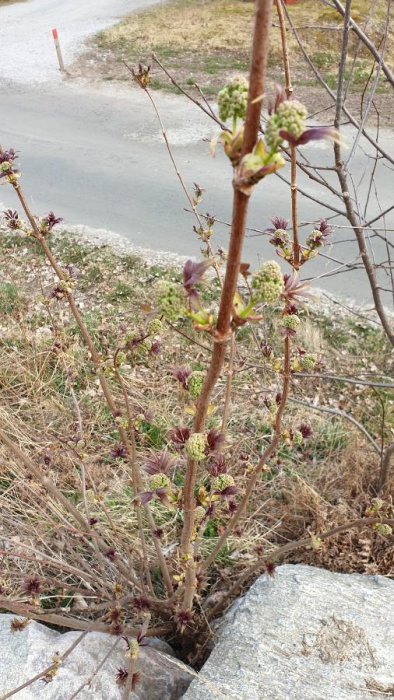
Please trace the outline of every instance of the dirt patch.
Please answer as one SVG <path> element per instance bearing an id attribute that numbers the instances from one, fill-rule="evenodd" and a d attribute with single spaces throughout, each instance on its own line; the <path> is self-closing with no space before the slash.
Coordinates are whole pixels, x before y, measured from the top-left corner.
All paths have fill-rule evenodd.
<path id="1" fill-rule="evenodd" d="M 91 83 L 110 82 L 115 84 L 119 83 L 130 82 L 130 74 L 122 62 L 115 58 L 111 53 L 98 51 L 92 47 L 79 58 L 70 69 L 72 78 L 83 79 Z M 208 101 L 215 100 L 219 87 L 217 78 L 207 76 L 203 69 L 196 71 L 196 62 L 189 57 L 185 57 L 183 65 L 174 72 L 168 66 L 167 62 L 163 59 L 165 67 L 170 70 L 175 79 L 191 95 L 199 98 L 199 92 L 191 83 L 193 76 L 193 81 L 202 88 L 204 94 Z M 320 121 L 331 123 L 334 115 L 334 102 L 328 93 L 321 87 L 317 85 L 302 85 L 294 81 L 296 87 L 294 93 L 296 97 L 306 104 L 310 115 Z M 384 128 L 393 128 L 393 110 L 388 96 L 386 92 L 376 95 L 374 101 L 375 108 L 368 120 L 368 124 L 376 124 L 379 113 L 379 125 Z M 174 86 L 159 68 L 153 67 L 151 87 L 174 94 L 180 94 L 179 90 Z M 363 96 L 358 93 L 351 93 L 347 95 L 346 105 L 355 118 L 359 119 L 363 109 Z M 268 84 L 267 95 L 273 94 L 276 85 L 284 82 L 279 71 L 275 78 L 270 70 Z M 229 70 L 221 73 L 221 86 L 234 75 L 234 71 Z M 246 71 L 238 71 L 238 73 L 247 75 Z"/>

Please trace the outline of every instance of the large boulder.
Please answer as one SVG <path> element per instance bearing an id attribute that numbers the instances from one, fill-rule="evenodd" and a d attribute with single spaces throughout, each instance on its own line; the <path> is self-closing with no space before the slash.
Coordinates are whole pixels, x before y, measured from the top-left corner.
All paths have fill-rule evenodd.
<path id="1" fill-rule="evenodd" d="M 78 700 L 122 700 L 122 690 L 116 683 L 117 668 L 128 666 L 125 658 L 126 646 L 125 640 L 119 639 L 117 645 L 95 676 L 95 672 L 115 643 L 116 638 L 97 632 L 89 632 L 64 662 L 53 680 L 47 685 L 41 678 L 16 694 L 17 700 L 32 700 L 36 698 L 43 700 L 70 700 L 83 683 L 93 676 L 91 683 L 83 688 L 76 696 Z M 15 632 L 10 631 L 10 622 L 16 616 L 3 613 L 0 617 L 0 697 L 22 684 L 51 665 L 55 652 L 64 653 L 79 636 L 80 632 L 69 632 L 62 634 L 32 620 L 23 630 Z M 178 700 L 185 692 L 193 676 L 186 666 L 163 650 L 171 651 L 168 645 L 158 641 L 150 646 L 140 648 L 139 670 L 141 671 L 141 681 L 130 696 L 130 700 Z"/>
<path id="2" fill-rule="evenodd" d="M 394 581 L 379 576 L 345 575 L 303 565 L 285 565 L 277 568 L 274 578 L 263 576 L 258 579 L 246 595 L 235 603 L 218 628 L 217 643 L 207 662 L 184 696 L 184 700 L 231 700 L 379 700 L 394 696 Z"/>

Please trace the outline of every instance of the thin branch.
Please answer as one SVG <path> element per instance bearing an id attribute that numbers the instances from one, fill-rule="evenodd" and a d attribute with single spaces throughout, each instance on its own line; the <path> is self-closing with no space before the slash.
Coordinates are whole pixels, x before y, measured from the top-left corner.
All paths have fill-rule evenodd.
<path id="1" fill-rule="evenodd" d="M 43 474 L 40 469 L 18 446 L 1 428 L 0 431 L 0 439 L 7 447 L 20 463 L 24 464 L 30 473 L 40 482 L 47 492 L 56 501 L 60 502 L 67 512 L 72 515 L 82 530 L 88 537 L 91 536 L 91 527 L 72 502 L 68 500 L 53 482 Z M 117 557 L 116 565 L 119 572 L 128 582 L 132 581 L 135 586 L 140 589 L 141 585 L 138 581 L 134 580 L 125 564 Z M 95 538 L 102 554 L 108 550 L 108 544 L 95 532 Z"/>
<path id="2" fill-rule="evenodd" d="M 111 634 L 111 627 L 103 622 L 95 621 L 85 621 L 78 618 L 69 616 L 49 613 L 40 613 L 33 609 L 29 606 L 14 602 L 0 596 L 0 607 L 27 618 L 36 620 L 56 626 L 69 628 L 74 630 L 91 631 L 96 631 Z M 146 632 L 146 636 L 162 636 L 169 631 L 169 627 L 164 625 L 160 627 L 151 628 Z M 124 631 L 124 635 L 137 636 L 139 632 L 139 627 L 133 627 L 125 624 Z"/>
<path id="3" fill-rule="evenodd" d="M 386 486 L 389 474 L 390 464 L 391 466 L 391 461 L 394 455 L 394 443 L 389 446 L 385 450 L 382 462 L 381 469 L 379 477 L 378 486 L 378 490 L 379 492 L 383 491 Z"/>
<path id="4" fill-rule="evenodd" d="M 362 261 L 369 280 L 376 311 L 380 319 L 383 328 L 390 342 L 394 347 L 394 333 L 385 310 L 383 304 L 377 282 L 375 266 L 368 253 L 363 230 L 358 225 L 359 221 L 350 196 L 347 174 L 342 158 L 342 152 L 340 143 L 334 143 L 335 165 L 349 222 L 352 224 Z M 346 0 L 341 55 L 338 76 L 338 81 L 334 124 L 337 130 L 340 126 L 341 113 L 344 109 L 344 84 L 345 66 L 348 46 L 350 17 L 351 0 Z M 378 144 L 374 144 L 378 151 L 379 149 Z M 363 128 L 360 132 L 364 133 Z"/>
<path id="5" fill-rule="evenodd" d="M 59 280 L 64 286 L 64 295 L 69 305 L 72 314 L 78 326 L 84 341 L 88 349 L 98 377 L 102 391 L 114 420 L 122 442 L 125 447 L 131 469 L 133 469 L 134 460 L 132 447 L 128 438 L 128 434 L 121 421 L 122 412 L 116 404 L 102 366 L 102 361 L 88 330 L 68 285 L 68 278 L 57 262 L 28 205 L 19 183 L 16 178 L 12 178 L 11 183 L 15 191 L 30 224 L 34 238 L 40 246 Z M 169 573 L 167 564 L 158 539 L 155 535 L 156 525 L 149 504 L 144 504 L 144 508 L 156 551 L 160 567 L 166 588 L 170 595 L 174 591 L 171 577 Z M 4 152 L 0 144 L 0 155 Z M 60 494 L 67 503 L 69 502 Z"/>
<path id="6" fill-rule="evenodd" d="M 1 696 L 0 700 L 6 700 L 11 697 L 15 695 L 24 689 L 28 687 L 38 680 L 45 678 L 45 676 L 53 670 L 53 662 L 51 665 L 31 678 L 27 681 L 5 694 Z M 63 654 L 59 658 L 61 663 L 63 663 L 79 644 L 86 635 L 88 631 L 84 631 L 77 638 Z"/>
<path id="7" fill-rule="evenodd" d="M 300 49 L 306 61 L 311 68 L 315 76 L 336 104 L 336 97 L 335 93 L 327 84 L 323 79 L 320 73 L 316 68 L 305 49 L 299 36 L 296 30 L 286 7 L 284 8 L 287 19 L 290 25 Z M 387 161 L 394 165 L 394 159 L 376 142 L 364 128 L 362 132 L 365 137 L 374 147 L 379 153 L 387 159 Z M 351 123 L 359 130 L 359 124 L 344 104 L 341 109 Z"/>
<path id="8" fill-rule="evenodd" d="M 285 74 L 285 85 L 286 95 L 289 100 L 292 96 L 293 90 L 291 79 L 290 66 L 287 42 L 286 31 L 287 31 L 286 27 L 284 14 L 282 4 L 282 0 L 275 0 L 275 3 L 277 11 L 281 36 L 282 51 L 282 55 L 283 63 Z"/>
<path id="9" fill-rule="evenodd" d="M 187 189 L 185 182 L 179 170 L 170 144 L 168 138 L 167 133 L 162 120 L 161 115 L 155 100 L 148 86 L 137 80 L 137 82 L 144 91 L 151 103 L 159 123 L 163 139 L 172 164 L 177 177 L 183 191 L 195 216 L 199 226 L 202 227 L 202 220 L 200 216 L 195 202 Z M 220 284 L 222 283 L 219 268 L 212 250 L 210 242 L 206 241 L 207 250 L 212 259 L 214 268 Z M 132 68 L 128 65 L 126 61 L 123 61 L 124 65 L 132 76 L 135 81 L 136 79 L 136 75 Z M 190 99 L 194 100 L 189 96 Z"/>
<path id="10" fill-rule="evenodd" d="M 226 432 L 229 415 L 230 411 L 231 403 L 232 386 L 234 373 L 234 362 L 236 346 L 236 337 L 234 332 L 231 339 L 230 354 L 228 370 L 227 375 L 226 388 L 223 412 L 222 421 L 222 432 L 225 433 Z"/>
<path id="11" fill-rule="evenodd" d="M 115 650 L 120 641 L 119 637 L 115 641 L 93 672 L 84 683 L 79 686 L 79 687 L 68 700 L 74 700 L 78 695 L 85 687 L 90 685 L 93 680 L 97 675 L 105 663 L 111 655 Z"/>
<path id="12" fill-rule="evenodd" d="M 136 485 L 135 496 L 138 502 L 138 497 L 142 491 L 143 487 L 141 473 L 137 462 L 136 449 L 135 432 L 132 411 L 123 378 L 117 365 L 117 355 L 115 352 L 114 361 L 114 368 L 115 374 L 124 398 L 128 422 L 128 426 L 133 457 L 133 481 Z M 143 526 L 141 507 L 137 504 L 137 521 L 143 556 L 143 565 L 149 589 L 152 596 L 156 597 L 154 591 L 150 572 L 148 555 L 146 541 Z"/>
<path id="13" fill-rule="evenodd" d="M 329 380 L 347 383 L 357 385 L 364 385 L 370 387 L 374 387 L 386 389 L 394 389 L 394 384 L 392 383 L 364 380 L 335 375 L 325 374 L 316 374 L 310 373 L 298 372 L 293 374 L 294 377 L 305 377 L 317 380 Z"/>
<path id="14" fill-rule="evenodd" d="M 170 73 L 161 62 L 156 54 L 152 52 L 152 59 L 160 68 L 165 74 L 173 85 L 185 96 L 190 100 L 198 107 L 208 116 L 212 119 L 219 125 L 222 130 L 228 130 L 225 126 L 215 114 L 210 107 L 206 107 L 197 100 L 189 93 L 183 89 Z"/>

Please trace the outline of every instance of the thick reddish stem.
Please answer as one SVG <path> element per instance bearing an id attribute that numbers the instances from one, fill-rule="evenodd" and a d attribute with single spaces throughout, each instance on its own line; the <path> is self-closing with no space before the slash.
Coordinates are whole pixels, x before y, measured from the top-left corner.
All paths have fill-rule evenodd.
<path id="1" fill-rule="evenodd" d="M 202 432 L 205 422 L 211 395 L 222 370 L 226 351 L 226 346 L 231 337 L 231 324 L 233 309 L 233 301 L 237 286 L 239 270 L 244 239 L 249 199 L 250 195 L 242 192 L 236 186 L 236 171 L 233 183 L 234 190 L 232 224 L 226 271 L 221 296 L 214 346 L 211 360 L 197 407 L 194 423 L 194 432 Z M 257 0 L 252 54 L 249 84 L 249 95 L 244 134 L 242 156 L 252 152 L 258 138 L 268 51 L 268 44 L 273 0 Z M 193 555 L 192 536 L 193 538 L 195 501 L 194 494 L 197 472 L 197 463 L 189 459 L 186 475 L 184 490 L 184 523 L 181 540 L 182 555 L 187 563 L 186 570 L 185 593 L 183 608 L 187 610 L 192 607 L 196 584 L 196 570 Z"/>

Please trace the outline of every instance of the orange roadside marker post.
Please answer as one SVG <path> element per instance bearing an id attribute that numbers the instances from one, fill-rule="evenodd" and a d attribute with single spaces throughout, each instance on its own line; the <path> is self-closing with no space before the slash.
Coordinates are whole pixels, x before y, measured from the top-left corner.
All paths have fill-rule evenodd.
<path id="1" fill-rule="evenodd" d="M 60 69 L 61 72 L 66 72 L 65 69 L 64 63 L 61 50 L 58 36 L 58 32 L 56 28 L 55 28 L 53 29 L 52 30 L 52 34 L 54 41 Z"/>

